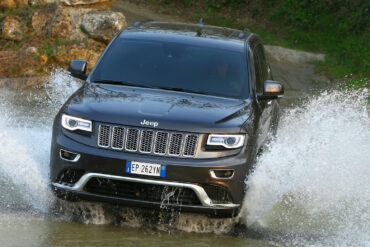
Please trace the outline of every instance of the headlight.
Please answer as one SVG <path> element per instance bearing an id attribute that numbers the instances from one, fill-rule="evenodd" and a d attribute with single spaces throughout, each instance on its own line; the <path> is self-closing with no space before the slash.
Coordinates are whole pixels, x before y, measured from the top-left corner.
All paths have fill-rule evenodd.
<path id="1" fill-rule="evenodd" d="M 231 149 L 232 148 L 239 148 L 243 146 L 244 145 L 245 137 L 247 136 L 243 135 L 231 135 L 233 134 L 227 135 L 215 134 L 211 134 L 208 136 L 207 145 L 218 146 L 223 146 L 223 147 Z"/>
<path id="2" fill-rule="evenodd" d="M 81 130 L 89 132 L 93 131 L 92 130 L 92 122 L 89 120 L 84 119 L 63 114 L 62 117 L 61 123 L 64 128 L 72 131 L 77 130 Z"/>

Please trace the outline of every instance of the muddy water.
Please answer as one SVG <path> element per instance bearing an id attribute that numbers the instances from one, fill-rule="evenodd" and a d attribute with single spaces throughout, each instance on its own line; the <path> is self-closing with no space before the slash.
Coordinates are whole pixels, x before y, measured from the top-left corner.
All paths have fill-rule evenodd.
<path id="1" fill-rule="evenodd" d="M 246 239 L 241 237 L 221 236 L 217 236 L 209 234 L 188 233 L 180 232 L 170 232 L 154 231 L 150 229 L 139 229 L 135 228 L 110 225 L 92 225 L 94 224 L 84 225 L 77 222 L 63 221 L 37 216 L 18 214 L 15 215 L 7 214 L 5 215 L 0 215 L 1 224 L 0 237 L 2 241 L 2 246 L 123 246 L 127 247 L 146 246 L 172 246 L 176 245 L 181 246 L 214 246 L 219 247 L 226 246 L 231 243 L 235 246 L 268 246 L 265 241 L 261 240 Z"/>

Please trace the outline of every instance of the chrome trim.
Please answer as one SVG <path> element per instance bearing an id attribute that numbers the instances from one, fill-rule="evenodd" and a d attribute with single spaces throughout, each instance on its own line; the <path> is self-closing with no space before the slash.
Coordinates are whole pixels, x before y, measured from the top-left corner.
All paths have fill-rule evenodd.
<path id="1" fill-rule="evenodd" d="M 114 150 L 124 150 L 125 146 L 126 133 L 126 129 L 125 127 L 117 126 L 111 126 L 111 132 L 110 147 Z M 116 128 L 121 128 L 123 129 L 122 148 L 117 148 L 113 147 L 113 137 L 115 133 L 114 132 Z"/>
<path id="2" fill-rule="evenodd" d="M 235 171 L 234 169 L 212 169 L 214 170 L 210 170 L 210 174 L 212 178 L 217 179 L 221 179 L 225 180 L 232 179 L 234 177 Z M 233 173 L 231 177 L 223 178 L 217 177 L 214 171 L 216 170 L 219 171 L 228 171 L 232 170 L 233 172 Z"/>
<path id="3" fill-rule="evenodd" d="M 167 151 L 167 155 L 169 156 L 176 157 L 180 157 L 182 156 L 182 152 L 184 144 L 184 135 L 183 133 L 173 132 L 168 132 L 170 133 L 169 138 L 169 143 Z M 169 153 L 170 151 L 172 141 L 172 137 L 173 135 L 177 135 L 177 134 L 181 135 L 181 141 L 179 150 L 179 154 L 171 154 Z"/>
<path id="4" fill-rule="evenodd" d="M 170 133 L 165 131 L 158 130 L 157 132 L 156 130 L 154 143 L 153 150 L 153 154 L 158 155 L 164 156 L 168 154 L 166 153 L 168 149 L 169 145 L 169 141 Z M 165 147 L 165 152 L 163 153 L 159 153 L 155 152 L 155 147 L 156 149 L 157 143 L 158 133 L 163 133 L 167 134 L 166 142 Z"/>
<path id="5" fill-rule="evenodd" d="M 199 141 L 199 134 L 185 134 L 184 137 L 185 135 L 183 147 L 182 154 L 183 157 L 194 157 L 197 152 L 197 149 Z M 191 136 L 192 135 L 196 136 L 196 143 L 194 149 L 194 154 L 192 155 L 185 155 L 184 152 L 185 154 L 185 149 L 187 146 L 187 140 L 188 136 Z"/>
<path id="6" fill-rule="evenodd" d="M 141 130 L 137 128 L 126 128 L 126 137 L 125 141 L 124 150 L 130 152 L 138 152 L 139 149 Z M 128 149 L 127 146 L 127 141 L 129 133 L 129 130 L 135 130 L 139 131 L 137 133 L 136 145 L 136 149 Z"/>
<path id="7" fill-rule="evenodd" d="M 65 114 L 62 114 L 61 123 L 62 127 L 66 129 L 71 131 L 80 130 L 90 132 L 92 132 L 92 121 L 90 120 L 77 117 Z M 66 120 L 67 118 L 76 120 L 78 123 L 78 121 L 85 122 L 85 123 L 88 122 L 90 126 L 88 127 L 90 128 L 82 127 L 78 125 L 74 127 L 71 127 L 66 124 Z"/>
<path id="8" fill-rule="evenodd" d="M 76 162 L 80 159 L 81 155 L 77 153 L 62 149 L 59 150 L 59 155 L 62 160 L 69 162 Z M 69 160 L 62 157 L 62 151 L 65 152 L 71 153 L 76 155 L 76 156 L 73 160 Z"/>
<path id="9" fill-rule="evenodd" d="M 201 186 L 194 184 L 174 182 L 155 180 L 138 178 L 110 175 L 98 173 L 87 173 L 82 176 L 77 183 L 76 182 L 73 186 L 69 186 L 65 184 L 53 183 L 51 184 L 58 188 L 63 189 L 81 192 L 83 192 L 83 189 L 88 182 L 92 178 L 101 178 L 117 180 L 121 181 L 136 182 L 149 184 L 169 186 L 184 188 L 192 189 L 199 199 L 202 205 L 202 206 L 213 207 L 218 207 L 216 206 L 232 208 L 238 207 L 241 205 L 232 203 L 228 204 L 213 204 L 211 199 L 210 199 L 205 191 Z"/>
<path id="10" fill-rule="evenodd" d="M 115 125 L 102 123 L 98 123 L 97 142 L 97 146 L 107 149 L 112 149 L 118 151 L 124 151 L 133 153 L 150 154 L 154 155 L 171 157 L 188 158 L 195 158 L 201 150 L 200 149 L 200 144 L 201 138 L 204 134 L 194 133 L 188 132 L 188 133 L 176 131 L 163 130 L 159 130 L 148 128 L 140 128 L 132 127 L 121 125 Z M 114 133 L 116 128 L 120 128 L 124 129 L 123 138 L 123 148 L 116 148 L 112 146 Z M 142 136 L 144 131 L 149 131 L 153 132 L 152 140 L 150 144 L 150 152 L 142 151 L 141 147 L 143 139 Z M 154 152 L 157 146 L 158 136 L 159 133 L 167 134 L 164 153 L 160 153 Z M 170 148 L 173 143 L 171 140 L 174 135 L 181 135 L 181 141 L 179 147 L 179 154 L 170 154 Z M 187 140 L 188 136 L 194 136 L 196 137 L 196 141 L 193 155 L 184 155 L 185 148 L 186 148 L 188 143 Z M 130 130 L 137 131 L 136 145 L 136 149 L 127 149 L 127 143 L 129 139 L 129 135 L 128 134 Z M 103 127 L 108 128 L 109 134 L 107 138 L 108 146 L 99 145 L 99 141 L 101 137 L 101 132 Z"/>
<path id="11" fill-rule="evenodd" d="M 152 153 L 153 149 L 155 136 L 156 132 L 154 130 L 150 129 L 144 129 L 140 131 L 139 142 L 138 148 L 138 152 L 146 154 L 148 154 Z M 143 139 L 143 135 L 144 131 L 151 131 L 153 134 L 150 146 L 150 150 L 149 152 L 145 151 L 142 151 L 141 148 L 142 143 Z"/>
<path id="12" fill-rule="evenodd" d="M 97 145 L 100 147 L 105 148 L 109 148 L 111 143 L 111 138 L 112 132 L 111 134 L 112 130 L 111 132 L 112 128 L 112 126 L 104 124 L 100 124 L 98 130 L 98 140 Z M 99 142 L 99 138 L 101 134 L 101 128 L 102 126 L 106 126 L 109 127 L 109 133 L 108 146 L 100 145 Z"/>
<path id="13" fill-rule="evenodd" d="M 246 134 L 209 134 L 208 137 L 207 142 L 206 144 L 210 146 L 222 146 L 225 148 L 230 149 L 234 149 L 243 147 L 243 145 L 245 145 L 246 138 Z M 231 146 L 225 143 L 212 143 L 211 144 L 210 139 L 212 136 L 215 137 L 236 137 L 240 137 L 240 139 L 236 146 Z"/>

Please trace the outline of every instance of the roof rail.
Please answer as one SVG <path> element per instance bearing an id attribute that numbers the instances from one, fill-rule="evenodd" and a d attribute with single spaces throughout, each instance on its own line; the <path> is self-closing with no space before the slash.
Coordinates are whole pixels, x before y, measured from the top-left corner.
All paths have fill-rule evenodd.
<path id="1" fill-rule="evenodd" d="M 137 27 L 144 23 L 148 22 L 157 21 L 156 19 L 147 19 L 145 20 L 136 22 L 131 26 L 136 27 Z"/>
<path id="2" fill-rule="evenodd" d="M 242 32 L 239 33 L 237 37 L 240 39 L 242 39 L 248 37 L 250 33 L 251 33 L 249 29 L 245 28 Z"/>

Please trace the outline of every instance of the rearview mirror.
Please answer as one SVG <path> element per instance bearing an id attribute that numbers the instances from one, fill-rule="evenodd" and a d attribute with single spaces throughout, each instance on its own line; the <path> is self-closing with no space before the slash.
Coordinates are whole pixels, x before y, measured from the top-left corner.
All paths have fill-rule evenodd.
<path id="1" fill-rule="evenodd" d="M 88 76 L 86 73 L 87 63 L 85 60 L 80 60 L 74 59 L 76 60 L 71 60 L 69 67 L 69 70 L 72 76 L 83 80 L 86 80 Z"/>
<path id="2" fill-rule="evenodd" d="M 264 82 L 264 90 L 262 94 L 258 95 L 258 99 L 262 100 L 265 99 L 275 99 L 280 98 L 284 96 L 284 89 L 283 85 L 280 82 L 268 80 Z"/>

